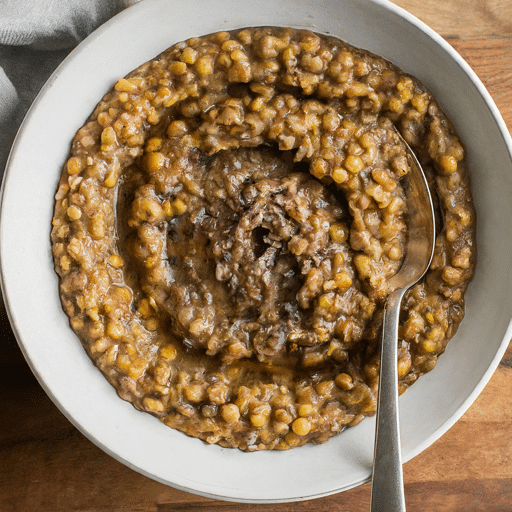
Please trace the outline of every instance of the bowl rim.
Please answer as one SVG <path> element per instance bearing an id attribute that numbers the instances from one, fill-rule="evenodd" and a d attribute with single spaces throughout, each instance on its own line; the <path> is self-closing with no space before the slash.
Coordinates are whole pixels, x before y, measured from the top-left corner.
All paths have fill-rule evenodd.
<path id="1" fill-rule="evenodd" d="M 274 503 L 306 500 L 330 495 L 340 492 L 339 488 L 327 492 L 293 498 L 263 499 L 247 499 L 203 491 L 168 481 L 137 467 L 118 453 L 113 451 L 84 427 L 59 400 L 37 369 L 37 364 L 32 360 L 25 347 L 14 316 L 8 287 L 6 283 L 4 273 L 3 252 L 0 247 L 0 285 L 10 323 L 19 346 L 32 371 L 47 394 L 64 415 L 82 434 L 108 454 L 125 465 L 138 472 L 153 479 L 181 490 L 208 497 L 243 503 Z M 132 5 L 106 22 L 87 37 L 62 61 L 41 89 L 32 104 L 18 130 L 5 167 L 0 194 L 0 239 L 2 239 L 4 211 L 4 198 L 9 187 L 10 169 L 19 149 L 21 139 L 35 112 L 46 93 L 59 78 L 61 71 L 84 52 L 89 44 L 122 20 L 125 16 L 131 16 L 139 10 L 146 9 L 148 3 L 157 3 L 163 0 L 147 0 Z M 504 121 L 490 94 L 476 74 L 451 45 L 432 29 L 406 10 L 387 0 L 359 0 L 371 4 L 382 6 L 422 32 L 446 53 L 459 66 L 470 81 L 478 90 L 502 136 L 512 163 L 512 140 Z M 411 459 L 423 451 L 453 426 L 467 410 L 481 392 L 495 371 L 507 348 L 512 334 L 512 317 L 507 331 L 492 361 L 477 385 L 458 409 L 455 414 L 422 443 L 409 453 L 404 462 Z M 340 490 L 347 490 L 367 482 L 370 479 L 366 479 Z"/>

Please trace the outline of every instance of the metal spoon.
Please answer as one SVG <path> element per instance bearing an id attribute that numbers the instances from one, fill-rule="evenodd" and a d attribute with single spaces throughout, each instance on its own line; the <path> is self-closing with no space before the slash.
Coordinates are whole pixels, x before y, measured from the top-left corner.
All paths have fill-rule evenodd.
<path id="1" fill-rule="evenodd" d="M 406 291 L 422 277 L 428 268 L 432 259 L 435 241 L 435 226 L 433 205 L 426 179 L 422 169 L 410 147 L 400 136 L 405 147 L 410 170 L 405 188 L 408 211 L 408 237 L 403 264 L 398 272 L 389 281 L 390 293 L 387 298 L 384 313 L 377 412 L 377 422 L 374 454 L 371 501 L 371 512 L 405 512 L 399 424 L 397 355 L 398 351 L 398 328 L 401 301 Z"/>

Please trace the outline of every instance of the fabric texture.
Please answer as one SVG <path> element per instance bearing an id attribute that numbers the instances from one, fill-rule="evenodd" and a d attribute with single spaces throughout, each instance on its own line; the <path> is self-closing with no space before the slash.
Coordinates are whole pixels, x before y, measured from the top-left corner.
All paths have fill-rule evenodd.
<path id="1" fill-rule="evenodd" d="M 0 44 L 11 45 L 31 45 L 37 48 L 50 50 L 74 46 L 102 23 L 128 5 L 124 0 L 107 1 L 103 0 L 20 0 L 0 0 Z"/>
<path id="2" fill-rule="evenodd" d="M 139 0 L 0 0 L 0 178 L 3 174 L 9 150 L 17 130 L 25 114 L 37 93 L 54 70 L 70 51 L 88 35 L 103 23 L 116 14 Z"/>
<path id="3" fill-rule="evenodd" d="M 13 85 L 7 76 L 2 68 L 0 68 L 0 120 L 3 119 L 9 118 L 13 112 L 18 102 L 18 96 L 16 91 Z"/>

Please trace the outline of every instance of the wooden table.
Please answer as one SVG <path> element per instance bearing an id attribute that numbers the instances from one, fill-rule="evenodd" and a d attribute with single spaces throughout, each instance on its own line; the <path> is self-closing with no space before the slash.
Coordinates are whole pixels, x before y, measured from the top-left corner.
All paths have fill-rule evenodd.
<path id="1" fill-rule="evenodd" d="M 368 484 L 338 495 L 302 503 L 254 506 L 221 502 L 178 491 L 140 475 L 108 456 L 78 432 L 55 407 L 32 375 L 12 335 L 2 307 L 0 323 L 0 477 L 0 511 L 42 512 L 81 511 L 163 512 L 180 510 L 253 511 L 269 512 L 304 511 L 369 511 L 370 488 Z M 404 466 L 406 500 L 410 511 L 421 512 L 461 511 L 468 512 L 512 512 L 512 359 L 511 346 L 485 390 L 457 424 L 432 446 Z M 512 130 L 512 0 L 395 0 L 397 4 L 414 14 L 441 34 L 469 63 L 484 82 L 508 125 Z"/>

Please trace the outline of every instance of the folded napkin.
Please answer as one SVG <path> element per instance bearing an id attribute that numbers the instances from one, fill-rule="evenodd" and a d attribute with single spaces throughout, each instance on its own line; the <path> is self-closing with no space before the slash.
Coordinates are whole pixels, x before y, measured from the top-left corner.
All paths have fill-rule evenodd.
<path id="1" fill-rule="evenodd" d="M 3 173 L 8 153 L 16 132 L 28 108 L 42 85 L 70 50 L 95 29 L 114 15 L 140 0 L 0 0 L 0 178 Z"/>

